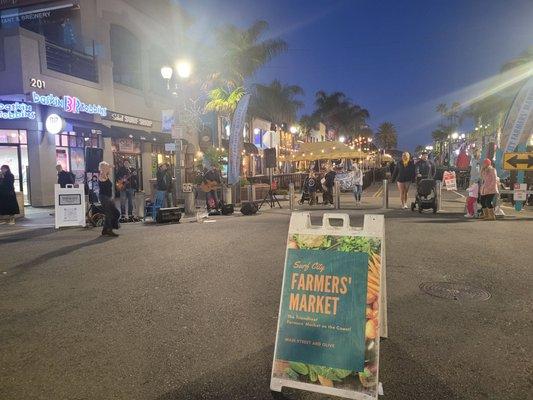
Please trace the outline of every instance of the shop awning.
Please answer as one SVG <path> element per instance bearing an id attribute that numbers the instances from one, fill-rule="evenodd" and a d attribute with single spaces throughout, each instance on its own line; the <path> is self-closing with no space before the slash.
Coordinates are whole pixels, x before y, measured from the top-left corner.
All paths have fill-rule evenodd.
<path id="1" fill-rule="evenodd" d="M 88 121 L 78 120 L 68 118 L 64 118 L 67 125 L 67 131 L 72 131 L 76 132 L 85 131 L 96 132 L 108 137 L 109 128 L 105 125 Z"/>
<path id="2" fill-rule="evenodd" d="M 173 141 L 170 134 L 163 133 L 159 132 L 149 132 L 136 129 L 115 126 L 111 126 L 105 136 L 116 138 L 124 138 L 128 137 L 136 140 L 149 141 L 160 143 L 168 143 Z"/>
<path id="3" fill-rule="evenodd" d="M 294 152 L 290 155 L 281 155 L 278 157 L 278 161 L 311 161 L 323 159 L 331 159 L 331 160 L 348 158 L 346 159 L 366 158 L 368 154 L 364 152 L 340 142 L 328 141 L 321 142 L 305 143 L 301 144 L 300 149 Z"/>
<path id="4" fill-rule="evenodd" d="M 243 146 L 244 151 L 248 154 L 258 154 L 258 150 L 256 146 L 253 144 L 248 142 L 244 142 L 244 148 Z M 229 142 L 227 139 L 223 139 L 221 142 L 222 146 L 227 149 L 229 148 Z"/>

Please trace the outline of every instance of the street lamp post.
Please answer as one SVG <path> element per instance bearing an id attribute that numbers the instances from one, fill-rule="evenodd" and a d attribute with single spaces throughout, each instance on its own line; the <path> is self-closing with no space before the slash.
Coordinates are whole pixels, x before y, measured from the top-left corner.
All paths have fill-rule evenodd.
<path id="1" fill-rule="evenodd" d="M 175 106 L 174 115 L 174 120 L 172 128 L 175 145 L 175 163 L 174 167 L 176 199 L 177 203 L 182 197 L 182 170 L 184 166 L 182 156 L 182 135 L 184 130 L 183 121 L 183 116 L 182 112 L 185 106 L 184 103 L 183 90 L 178 90 L 178 85 L 176 82 L 176 89 L 173 93 L 178 99 Z M 192 72 L 192 64 L 186 60 L 179 60 L 176 64 L 176 68 L 177 74 L 181 80 L 185 80 L 189 78 Z M 161 67 L 161 75 L 167 82 L 167 90 L 170 90 L 170 81 L 174 71 L 172 67 L 166 66 Z"/>

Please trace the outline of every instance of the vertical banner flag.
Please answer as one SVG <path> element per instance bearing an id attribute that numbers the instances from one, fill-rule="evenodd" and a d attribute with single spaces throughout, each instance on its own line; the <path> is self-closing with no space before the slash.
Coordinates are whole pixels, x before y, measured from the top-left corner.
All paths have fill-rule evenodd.
<path id="1" fill-rule="evenodd" d="M 518 94 L 510 110 L 503 129 L 502 139 L 508 138 L 503 152 L 511 152 L 515 151 L 516 146 L 522 143 L 522 137 L 524 132 L 528 133 L 533 132 L 533 77 L 530 77 Z"/>
<path id="2" fill-rule="evenodd" d="M 282 387 L 289 387 L 354 399 L 365 400 L 376 400 L 378 395 L 378 375 L 379 341 L 381 329 L 386 329 L 384 291 L 384 220 L 382 216 L 366 215 L 363 230 L 349 226 L 349 216 L 342 214 L 324 214 L 322 226 L 311 225 L 309 213 L 293 213 L 291 219 L 282 287 L 278 325 L 271 380 L 271 390 L 280 391 Z M 329 218 L 344 220 L 343 227 L 330 227 Z"/>
<path id="3" fill-rule="evenodd" d="M 241 144 L 241 137 L 244 126 L 248 106 L 251 95 L 247 93 L 240 100 L 235 111 L 231 125 L 229 144 L 229 154 L 228 177 L 228 184 L 232 185 L 239 182 L 240 176 L 241 150 L 240 146 Z"/>
<path id="4" fill-rule="evenodd" d="M 162 110 L 162 121 L 161 119 L 162 130 L 160 130 L 164 133 L 171 133 L 172 129 L 173 124 L 174 125 L 175 121 L 174 114 L 174 110 Z"/>

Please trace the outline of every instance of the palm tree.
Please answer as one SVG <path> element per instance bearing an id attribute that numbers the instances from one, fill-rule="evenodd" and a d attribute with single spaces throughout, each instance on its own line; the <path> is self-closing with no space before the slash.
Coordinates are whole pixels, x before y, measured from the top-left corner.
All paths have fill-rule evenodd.
<path id="1" fill-rule="evenodd" d="M 337 134 L 342 134 L 348 136 L 353 136 L 361 133 L 361 130 L 366 127 L 366 119 L 369 118 L 369 112 L 358 105 L 351 102 L 343 92 L 334 92 L 330 94 L 323 91 L 318 91 L 315 96 L 315 110 L 313 114 L 314 118 L 325 123 L 327 127 L 335 130 Z"/>
<path id="2" fill-rule="evenodd" d="M 310 115 L 303 115 L 300 119 L 299 124 L 301 131 L 306 138 L 309 136 L 312 130 L 317 129 L 318 126 L 320 121 L 315 118 L 314 116 Z"/>
<path id="3" fill-rule="evenodd" d="M 270 85 L 255 84 L 254 89 L 254 94 L 250 106 L 249 114 L 263 118 L 279 125 L 283 123 L 293 124 L 297 118 L 297 111 L 305 105 L 296 97 L 303 95 L 304 91 L 300 86 L 294 85 L 286 85 L 275 79 Z"/>
<path id="4" fill-rule="evenodd" d="M 243 86 L 245 79 L 251 76 L 266 63 L 279 54 L 287 50 L 287 46 L 286 42 L 280 39 L 271 39 L 261 40 L 261 37 L 268 28 L 268 23 L 265 21 L 257 21 L 248 28 L 243 30 L 233 25 L 228 25 L 218 30 L 215 37 L 215 45 L 211 50 L 210 60 L 206 63 L 207 67 L 210 72 L 208 74 L 210 82 L 219 86 L 233 87 Z"/>
<path id="5" fill-rule="evenodd" d="M 245 93 L 244 87 L 237 87 L 236 89 L 229 91 L 223 88 L 216 88 L 210 91 L 208 95 L 209 101 L 206 103 L 205 108 L 206 111 L 213 111 L 229 119 L 235 110 L 239 101 Z"/>
<path id="6" fill-rule="evenodd" d="M 378 128 L 376 135 L 376 139 L 381 146 L 386 150 L 393 149 L 397 147 L 397 134 L 396 129 L 392 123 L 388 122 L 383 122 Z"/>

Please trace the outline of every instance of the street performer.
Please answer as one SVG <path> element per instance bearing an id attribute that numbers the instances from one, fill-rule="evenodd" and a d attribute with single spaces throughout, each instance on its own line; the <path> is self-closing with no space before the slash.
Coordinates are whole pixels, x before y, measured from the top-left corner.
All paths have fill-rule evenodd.
<path id="1" fill-rule="evenodd" d="M 207 211 L 218 210 L 219 206 L 219 202 L 217 194 L 216 189 L 222 182 L 221 175 L 219 171 L 215 166 L 212 166 L 208 169 L 204 169 L 203 177 L 202 181 L 204 186 L 211 189 L 206 191 L 206 203 Z"/>
<path id="2" fill-rule="evenodd" d="M 138 189 L 138 175 L 136 169 L 130 165 L 129 160 L 124 160 L 122 167 L 119 168 L 117 172 L 117 180 L 116 187 L 120 197 L 121 221 L 133 220 L 133 198 L 135 193 Z M 127 213 L 126 212 L 126 201 L 128 206 Z"/>

